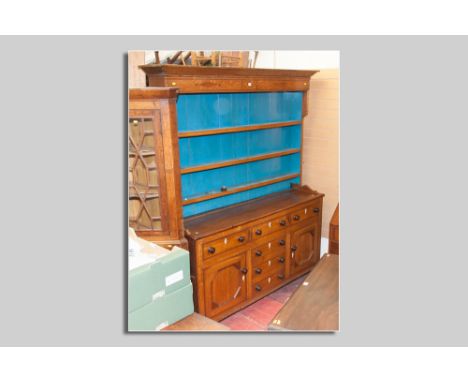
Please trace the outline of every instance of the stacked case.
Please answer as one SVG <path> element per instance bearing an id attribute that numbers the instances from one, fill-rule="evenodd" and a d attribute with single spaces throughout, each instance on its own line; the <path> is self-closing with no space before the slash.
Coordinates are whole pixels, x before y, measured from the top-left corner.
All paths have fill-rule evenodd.
<path id="1" fill-rule="evenodd" d="M 128 331 L 148 331 L 159 330 L 193 313 L 194 309 L 193 302 L 193 289 L 190 279 L 189 252 L 176 246 L 171 251 L 158 257 L 152 262 L 129 271 L 128 288 Z"/>

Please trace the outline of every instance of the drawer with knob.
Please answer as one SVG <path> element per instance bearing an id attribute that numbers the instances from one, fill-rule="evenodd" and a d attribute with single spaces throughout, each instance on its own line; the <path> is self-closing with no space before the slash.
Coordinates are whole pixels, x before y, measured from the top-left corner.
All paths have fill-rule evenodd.
<path id="1" fill-rule="evenodd" d="M 316 218 L 317 220 L 320 215 L 320 206 L 319 204 L 315 204 L 313 205 L 309 205 L 294 211 L 289 215 L 291 224 L 293 224 L 301 222 L 305 220 L 312 219 Z"/>
<path id="2" fill-rule="evenodd" d="M 272 258 L 260 264 L 253 266 L 252 271 L 252 277 L 253 283 L 263 279 L 276 273 L 280 273 L 285 274 L 285 266 L 286 256 L 281 255 Z"/>
<path id="3" fill-rule="evenodd" d="M 243 245 L 249 241 L 249 230 L 245 230 L 228 235 L 206 243 L 203 246 L 203 258 L 207 259 L 229 250 L 237 247 Z"/>
<path id="4" fill-rule="evenodd" d="M 286 239 L 285 233 L 280 235 L 273 235 L 269 237 L 260 245 L 252 248 L 251 253 L 251 261 L 253 266 L 258 265 L 276 256 L 280 256 L 281 255 L 286 256 L 287 252 Z"/>
<path id="5" fill-rule="evenodd" d="M 285 228 L 290 225 L 289 224 L 287 216 L 283 216 L 274 218 L 255 225 L 251 228 L 252 238 L 258 238 L 266 236 L 272 233 Z"/>
<path id="6" fill-rule="evenodd" d="M 255 297 L 269 291 L 284 282 L 285 276 L 284 270 L 280 270 L 260 280 L 256 281 L 252 283 L 252 293 L 253 297 Z"/>

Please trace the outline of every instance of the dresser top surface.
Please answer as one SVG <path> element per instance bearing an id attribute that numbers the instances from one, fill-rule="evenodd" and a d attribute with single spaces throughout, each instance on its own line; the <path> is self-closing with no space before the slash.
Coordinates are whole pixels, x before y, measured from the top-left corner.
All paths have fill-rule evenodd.
<path id="1" fill-rule="evenodd" d="M 164 76 L 209 76 L 252 77 L 310 77 L 319 71 L 317 70 L 300 70 L 278 69 L 245 68 L 225 67 L 212 67 L 194 66 L 174 65 L 149 64 L 139 66 L 146 74 Z"/>
<path id="2" fill-rule="evenodd" d="M 279 192 L 245 202 L 214 210 L 203 214 L 184 219 L 184 223 L 187 235 L 196 240 L 213 234 L 228 229 L 271 215 L 285 209 L 312 201 L 325 195 L 317 192 L 305 186 Z"/>

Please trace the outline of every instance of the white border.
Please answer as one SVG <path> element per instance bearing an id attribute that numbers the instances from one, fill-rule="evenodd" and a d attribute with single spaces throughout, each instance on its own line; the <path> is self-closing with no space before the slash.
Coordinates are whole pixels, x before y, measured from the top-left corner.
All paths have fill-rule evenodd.
<path id="1" fill-rule="evenodd" d="M 142 34 L 181 35 L 205 34 L 212 35 L 255 35 L 276 34 L 289 35 L 302 34 L 329 35 L 357 34 L 361 35 L 384 34 L 414 35 L 425 34 L 461 34 L 468 33 L 468 24 L 466 20 L 466 1 L 456 0 L 435 1 L 431 0 L 403 0 L 383 1 L 361 0 L 348 1 L 342 0 L 312 1 L 296 0 L 268 3 L 264 1 L 238 0 L 234 3 L 223 3 L 218 0 L 178 1 L 159 1 L 139 0 L 115 2 L 88 0 L 74 1 L 43 0 L 39 1 L 26 0 L 3 1 L 0 6 L 0 34 L 65 34 L 69 35 L 84 34 L 88 35 L 97 34 L 102 35 L 115 34 L 138 35 Z"/>

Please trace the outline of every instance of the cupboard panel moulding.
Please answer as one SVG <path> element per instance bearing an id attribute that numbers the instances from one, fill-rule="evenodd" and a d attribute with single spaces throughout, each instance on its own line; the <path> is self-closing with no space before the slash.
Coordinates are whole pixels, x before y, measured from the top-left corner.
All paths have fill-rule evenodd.
<path id="1" fill-rule="evenodd" d="M 309 87 L 310 77 L 319 71 L 295 70 L 260 69 L 242 68 L 214 67 L 201 67 L 174 65 L 156 65 L 143 65 L 139 67 L 147 74 L 149 86 L 170 86 L 177 87 L 181 93 L 192 93 L 255 92 L 282 91 L 307 91 Z"/>

